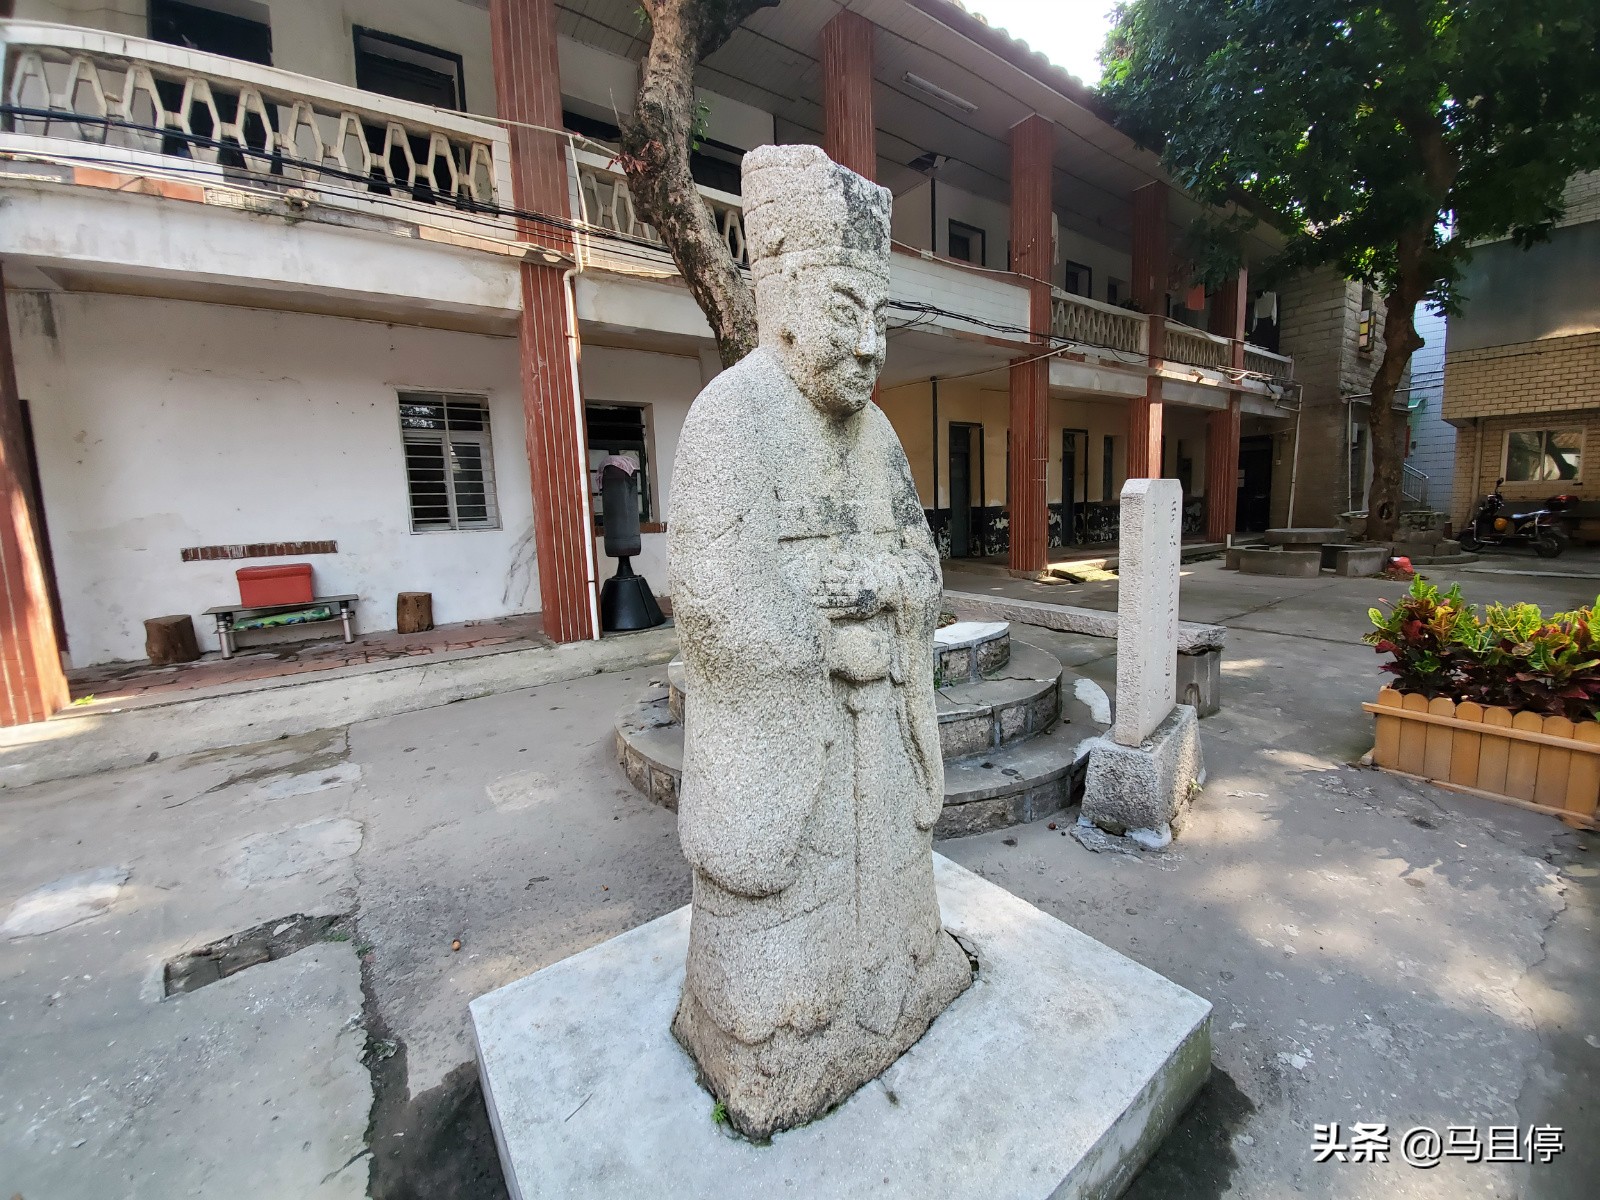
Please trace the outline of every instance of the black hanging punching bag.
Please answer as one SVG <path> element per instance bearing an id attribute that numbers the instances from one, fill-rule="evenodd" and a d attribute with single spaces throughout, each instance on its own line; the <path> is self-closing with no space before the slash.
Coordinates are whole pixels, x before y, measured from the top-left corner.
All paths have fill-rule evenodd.
<path id="1" fill-rule="evenodd" d="M 632 571 L 631 558 L 642 551 L 639 515 L 637 467 L 628 459 L 612 457 L 600 469 L 605 553 L 618 561 L 617 572 L 601 587 L 600 606 L 602 629 L 606 632 L 642 630 L 663 624 L 665 619 L 645 579 Z"/>

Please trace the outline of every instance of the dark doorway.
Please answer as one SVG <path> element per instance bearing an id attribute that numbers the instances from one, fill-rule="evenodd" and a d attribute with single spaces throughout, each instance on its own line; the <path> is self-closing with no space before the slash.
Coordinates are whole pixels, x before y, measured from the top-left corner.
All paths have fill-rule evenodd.
<path id="1" fill-rule="evenodd" d="M 1241 438 L 1238 465 L 1236 523 L 1238 532 L 1263 532 L 1271 525 L 1273 439 L 1269 434 Z"/>
<path id="2" fill-rule="evenodd" d="M 151 39 L 190 49 L 268 66 L 272 65 L 272 39 L 267 5 L 244 0 L 237 8 L 256 14 L 256 18 L 173 0 L 149 0 L 148 26 Z M 281 173 L 280 157 L 263 153 L 267 134 L 260 116 L 249 112 L 243 122 L 243 147 L 229 139 L 217 146 L 217 161 L 222 167 L 242 171 L 246 166 L 245 150 L 258 151 L 258 162 L 270 158 L 272 174 Z M 189 114 L 191 132 L 199 139 L 222 141 L 222 131 L 214 126 L 207 106 L 196 103 Z M 177 112 L 183 108 L 183 85 L 175 79 L 156 79 L 156 91 L 168 112 Z M 232 123 L 237 119 L 238 93 L 213 85 L 212 94 L 221 122 Z M 175 133 L 163 138 L 162 153 L 187 158 L 196 157 L 196 146 Z M 268 105 L 268 121 L 274 121 L 275 106 Z"/>
<path id="3" fill-rule="evenodd" d="M 357 88 L 395 98 L 455 110 L 464 108 L 463 62 L 461 55 L 357 25 L 353 30 Z"/>
<path id="4" fill-rule="evenodd" d="M 982 552 L 973 535 L 973 510 L 976 504 L 981 506 L 984 494 L 983 465 L 983 427 L 977 424 L 952 422 L 949 427 L 950 553 L 952 558 L 971 557 Z"/>
<path id="5" fill-rule="evenodd" d="M 45 511 L 38 457 L 30 403 L 23 399 L 21 409 L 23 439 L 31 485 L 32 514 L 36 524 L 42 571 L 48 594 L 53 625 L 58 649 L 64 652 L 68 649 L 67 638 Z"/>
<path id="6" fill-rule="evenodd" d="M 260 20 L 174 0 L 150 0 L 148 12 L 150 36 L 154 40 L 264 65 L 272 64 L 272 40 L 265 4 L 242 6 L 260 14 Z"/>
<path id="7" fill-rule="evenodd" d="M 1062 434 L 1061 474 L 1062 484 L 1061 507 L 1061 544 L 1074 545 L 1082 542 L 1083 534 L 1081 517 L 1083 504 L 1087 499 L 1088 477 L 1088 430 L 1064 428 Z"/>

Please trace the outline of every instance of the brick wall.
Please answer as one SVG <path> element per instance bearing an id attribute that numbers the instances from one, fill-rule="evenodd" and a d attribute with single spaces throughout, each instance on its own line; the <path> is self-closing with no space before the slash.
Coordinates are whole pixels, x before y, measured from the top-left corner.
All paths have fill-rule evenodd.
<path id="1" fill-rule="evenodd" d="M 1584 432 L 1581 481 L 1506 482 L 1502 494 L 1513 504 L 1544 499 L 1558 493 L 1572 493 L 1588 501 L 1600 501 L 1600 406 L 1569 410 L 1555 415 L 1482 417 L 1458 428 L 1451 514 L 1457 528 L 1467 519 L 1480 497 L 1492 490 L 1504 464 L 1506 436 L 1511 430 L 1579 428 Z"/>
<path id="2" fill-rule="evenodd" d="M 1575 336 L 1449 352 L 1447 356 L 1443 414 L 1455 423 L 1468 418 L 1571 411 L 1600 405 L 1600 331 Z"/>
<path id="3" fill-rule="evenodd" d="M 1558 227 L 1600 220 L 1600 171 L 1576 175 L 1568 182 L 1564 196 L 1566 211 Z"/>
<path id="4" fill-rule="evenodd" d="M 1381 296 L 1373 299 L 1378 332 L 1369 351 L 1357 348 L 1363 287 L 1342 278 L 1330 267 L 1297 277 L 1280 288 L 1280 349 L 1295 359 L 1297 380 L 1302 384 L 1301 442 L 1293 519 L 1299 525 L 1331 525 L 1345 508 L 1349 489 L 1348 418 L 1343 396 L 1367 392 L 1383 352 Z M 1275 471 L 1274 492 L 1280 489 Z"/>

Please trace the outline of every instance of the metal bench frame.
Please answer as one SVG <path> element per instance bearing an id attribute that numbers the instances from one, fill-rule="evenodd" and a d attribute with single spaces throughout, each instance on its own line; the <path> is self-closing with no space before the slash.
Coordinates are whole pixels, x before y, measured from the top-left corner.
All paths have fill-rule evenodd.
<path id="1" fill-rule="evenodd" d="M 236 651 L 235 640 L 235 622 L 242 619 L 323 606 L 338 606 L 338 615 L 300 623 L 304 625 L 315 625 L 338 621 L 342 624 L 344 643 L 353 643 L 353 627 L 354 607 L 360 597 L 354 594 L 323 597 L 313 597 L 309 602 L 262 606 L 227 605 L 208 608 L 204 615 L 212 617 L 221 647 L 221 654 L 224 659 L 231 658 Z"/>

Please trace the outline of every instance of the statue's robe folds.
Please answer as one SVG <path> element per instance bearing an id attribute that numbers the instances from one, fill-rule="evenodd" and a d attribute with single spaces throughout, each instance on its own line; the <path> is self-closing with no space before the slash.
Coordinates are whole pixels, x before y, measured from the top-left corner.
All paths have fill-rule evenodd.
<path id="1" fill-rule="evenodd" d="M 902 448 L 885 415 L 873 404 L 844 419 L 823 414 L 799 391 L 770 350 L 758 349 L 705 388 L 685 423 L 677 453 L 669 533 L 673 609 L 681 634 L 688 687 L 679 822 L 683 849 L 694 870 L 694 905 L 686 984 L 673 1029 L 740 1131 L 758 1138 L 816 1117 L 886 1068 L 971 981 L 971 962 L 940 925 L 929 851 L 944 792 L 930 651 L 942 593 L 938 559 Z M 831 569 L 867 581 L 865 601 L 849 611 L 822 607 L 816 593 Z"/>

